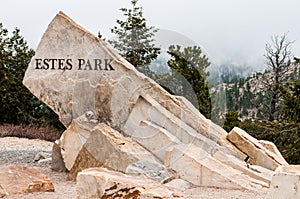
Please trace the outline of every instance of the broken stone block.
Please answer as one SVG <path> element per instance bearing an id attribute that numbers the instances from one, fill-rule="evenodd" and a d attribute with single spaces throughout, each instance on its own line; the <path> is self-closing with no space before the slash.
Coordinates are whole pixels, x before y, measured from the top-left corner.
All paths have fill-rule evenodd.
<path id="1" fill-rule="evenodd" d="M 29 168 L 24 166 L 18 165 L 13 165 L 9 166 L 4 166 L 0 167 L 0 197 L 10 195 L 26 193 L 41 192 L 54 192 L 55 190 L 53 185 L 50 179 L 39 170 L 35 168 Z"/>
<path id="2" fill-rule="evenodd" d="M 288 164 L 278 149 L 275 144 L 269 141 L 263 140 L 258 140 L 258 141 L 263 147 L 276 155 L 276 159 L 283 165 L 288 165 Z"/>
<path id="3" fill-rule="evenodd" d="M 90 136 L 90 133 L 96 124 L 96 123 L 90 121 L 89 116 L 89 112 L 72 121 L 71 125 L 64 131 L 59 141 L 59 145 L 61 149 L 61 154 L 63 158 L 65 165 L 68 171 L 69 170 L 73 167 L 73 163 L 74 164 L 79 152 Z"/>
<path id="4" fill-rule="evenodd" d="M 136 176 L 132 176 L 108 170 L 104 168 L 91 168 L 82 171 L 78 174 L 77 179 L 77 195 L 78 199 L 87 199 L 110 198 L 143 198 L 152 199 L 159 198 L 157 199 L 180 198 L 185 198 L 183 195 L 168 187 L 155 181 L 142 177 Z"/>
<path id="5" fill-rule="evenodd" d="M 269 185 L 271 181 L 274 171 L 270 170 L 260 166 L 254 165 L 251 164 L 241 160 L 231 155 L 226 154 L 220 151 L 218 151 L 212 155 L 213 157 L 224 164 L 225 164 L 235 169 L 240 171 L 249 176 L 260 181 L 266 182 Z"/>
<path id="6" fill-rule="evenodd" d="M 235 127 L 235 128 L 231 130 L 229 134 L 227 135 L 227 139 L 233 144 L 241 151 L 246 154 L 249 158 L 247 158 L 249 163 L 257 165 L 264 167 L 268 169 L 275 170 L 278 166 L 285 165 L 287 164 L 285 160 L 280 156 L 277 154 L 267 149 L 257 140 L 248 134 L 243 130 L 237 127 Z M 272 148 L 273 151 L 276 149 Z"/>
<path id="7" fill-rule="evenodd" d="M 235 169 L 228 165 L 224 164 L 211 156 L 211 155 L 198 147 L 192 145 L 188 145 L 183 144 L 172 147 L 166 155 L 166 160 L 165 164 L 169 167 L 176 171 L 180 178 L 185 180 L 197 186 L 202 186 L 222 188 L 231 189 L 250 189 L 248 190 L 260 189 L 268 187 L 268 184 L 262 181 L 254 179 L 240 171 Z"/>
<path id="8" fill-rule="evenodd" d="M 67 170 L 61 153 L 61 149 L 59 145 L 59 140 L 57 140 L 53 143 L 52 152 L 52 156 L 51 169 L 55 171 L 62 172 L 68 171 Z"/>
<path id="9" fill-rule="evenodd" d="M 280 199 L 299 199 L 300 197 L 300 165 L 284 165 L 286 166 L 281 166 L 277 168 L 273 177 L 271 183 L 269 191 L 267 195 L 267 199 L 275 199 L 273 198 Z"/>
<path id="10" fill-rule="evenodd" d="M 165 152 L 168 147 L 181 143 L 187 144 L 191 143 L 205 150 L 209 153 L 220 150 L 233 155 L 242 159 L 245 155 L 233 149 L 235 147 L 228 147 L 220 146 L 218 143 L 199 133 L 162 106 L 153 98 L 148 95 L 140 96 L 134 106 L 124 127 L 124 132 L 147 149 L 155 154 L 160 160 L 164 161 Z"/>
<path id="11" fill-rule="evenodd" d="M 163 118 L 159 118 L 153 117 L 155 112 L 150 112 L 152 120 L 146 120 L 153 123 L 157 120 L 163 121 L 175 118 L 181 128 L 177 130 L 171 123 L 159 125 L 175 135 L 183 134 L 180 140 L 185 143 L 193 141 L 196 134 L 202 135 L 205 139 L 218 144 L 235 155 L 239 155 L 225 138 L 227 134 L 223 129 L 204 117 L 192 104 L 182 97 L 173 96 L 166 92 L 162 87 L 152 80 L 140 73 L 129 63 L 108 46 L 105 41 L 95 36 L 77 24 L 62 12 L 59 12 L 48 26 L 28 67 L 24 77 L 23 84 L 36 96 L 57 113 L 62 123 L 68 128 L 73 120 L 89 111 L 93 112 L 95 120 L 106 124 L 128 135 L 130 132 L 124 128 L 125 124 L 138 126 L 139 123 L 128 124 L 128 118 L 132 111 L 133 107 L 139 100 L 141 96 L 145 98 L 149 96 L 156 102 L 158 110 Z M 74 157 L 69 157 L 66 166 L 69 170 L 74 160 Z M 195 140 L 201 145 L 206 144 L 200 139 Z"/>
<path id="12" fill-rule="evenodd" d="M 90 137 L 83 146 L 81 150 L 77 156 L 75 161 L 70 171 L 69 178 L 74 180 L 78 172 L 86 168 L 98 166 L 102 166 L 113 170 L 122 172 L 126 172 L 127 167 L 133 163 L 143 160 L 147 162 L 153 162 L 160 166 L 159 160 L 133 140 L 127 137 L 125 137 L 121 134 L 105 124 L 101 123 L 94 128 L 90 133 Z"/>

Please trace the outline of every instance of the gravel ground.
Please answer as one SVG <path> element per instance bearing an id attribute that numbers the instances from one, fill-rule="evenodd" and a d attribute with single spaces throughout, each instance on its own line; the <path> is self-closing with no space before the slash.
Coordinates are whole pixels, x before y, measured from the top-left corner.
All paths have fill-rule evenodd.
<path id="1" fill-rule="evenodd" d="M 46 141 L 34 139 L 30 140 L 25 138 L 6 137 L 4 138 L 0 138 L 0 166 L 16 164 L 31 167 L 37 167 L 46 175 L 51 179 L 55 187 L 55 192 L 38 193 L 34 193 L 18 195 L 13 195 L 4 197 L 4 199 L 76 199 L 76 182 L 66 181 L 66 173 L 57 172 L 51 171 L 51 162 L 47 161 L 42 163 L 34 162 L 35 156 L 39 153 L 47 153 L 51 154 L 52 148 L 52 143 Z"/>
<path id="2" fill-rule="evenodd" d="M 52 193 L 36 193 L 17 195 L 7 196 L 3 199 L 76 199 L 76 182 L 66 181 L 66 173 L 55 172 L 51 170 L 51 163 L 50 161 L 42 163 L 34 162 L 35 155 L 42 152 L 51 154 L 52 147 L 52 143 L 50 142 L 39 140 L 31 140 L 23 138 L 6 137 L 4 138 L 0 138 L 0 166 L 5 165 L 17 164 L 24 165 L 30 167 L 37 167 L 52 180 L 56 191 Z M 249 191 L 231 190 L 210 188 L 198 187 L 196 188 L 192 188 L 185 191 L 185 195 L 189 198 L 194 199 L 266 199 L 266 191 Z"/>

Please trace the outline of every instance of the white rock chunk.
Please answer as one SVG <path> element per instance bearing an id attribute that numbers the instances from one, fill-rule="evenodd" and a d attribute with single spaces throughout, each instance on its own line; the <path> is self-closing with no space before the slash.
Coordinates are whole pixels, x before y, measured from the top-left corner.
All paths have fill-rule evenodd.
<path id="1" fill-rule="evenodd" d="M 65 163 L 65 167 L 69 170 L 72 168 L 79 152 L 90 136 L 92 130 L 96 124 L 89 121 L 88 120 L 84 114 L 80 117 L 74 120 L 68 128 L 62 135 L 60 139 L 59 143 L 61 150 L 61 154 Z"/>
<path id="2" fill-rule="evenodd" d="M 227 139 L 232 143 L 240 150 L 248 156 L 249 158 L 248 162 L 257 165 L 264 167 L 268 169 L 274 170 L 279 166 L 283 165 L 287 165 L 287 163 L 283 158 L 276 148 L 268 143 L 268 145 L 265 141 L 263 146 L 259 141 L 248 134 L 243 130 L 237 127 L 236 127 L 227 135 Z M 266 146 L 267 145 L 269 149 L 265 148 L 264 144 Z"/>
<path id="3" fill-rule="evenodd" d="M 236 169 L 235 169 L 230 166 L 219 161 L 203 150 L 191 144 L 192 145 L 187 146 L 182 144 L 172 147 L 166 157 L 165 164 L 177 172 L 181 178 L 195 185 L 200 186 L 215 187 L 219 188 L 234 189 L 250 189 L 248 190 L 267 188 L 268 184 L 262 181 L 253 178 Z"/>
<path id="4" fill-rule="evenodd" d="M 272 178 L 272 180 L 269 191 L 267 197 L 267 199 L 299 199 L 300 197 L 300 165 L 289 165 L 285 166 L 280 166 L 276 171 L 276 172 Z"/>
<path id="5" fill-rule="evenodd" d="M 185 198 L 183 195 L 168 187 L 155 181 L 142 177 L 126 175 L 118 172 L 114 172 L 103 168 L 91 168 L 83 171 L 78 174 L 77 179 L 77 195 L 78 199 L 87 199 L 110 198 L 127 198 L 168 199 Z"/>
<path id="6" fill-rule="evenodd" d="M 89 138 L 87 140 L 81 148 L 79 153 L 77 155 L 69 174 L 69 179 L 74 180 L 76 179 L 77 173 L 84 169 L 93 167 L 97 167 L 101 166 L 125 173 L 126 172 L 134 174 L 140 174 L 159 181 L 163 181 L 173 176 L 160 162 L 155 156 L 130 138 L 129 137 L 125 137 L 121 134 L 105 124 L 100 123 L 91 130 Z"/>

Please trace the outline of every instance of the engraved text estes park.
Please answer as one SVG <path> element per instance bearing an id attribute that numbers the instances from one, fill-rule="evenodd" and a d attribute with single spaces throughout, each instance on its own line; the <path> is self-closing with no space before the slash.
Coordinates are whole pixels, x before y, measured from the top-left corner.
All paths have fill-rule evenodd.
<path id="1" fill-rule="evenodd" d="M 44 59 L 35 59 L 35 69 L 46 70 L 70 70 L 74 69 L 79 70 L 103 70 L 110 71 L 115 69 L 111 66 L 111 61 L 112 63 L 113 59 L 74 59 L 76 60 L 71 59 L 55 58 L 56 59 L 51 58 L 48 58 Z"/>

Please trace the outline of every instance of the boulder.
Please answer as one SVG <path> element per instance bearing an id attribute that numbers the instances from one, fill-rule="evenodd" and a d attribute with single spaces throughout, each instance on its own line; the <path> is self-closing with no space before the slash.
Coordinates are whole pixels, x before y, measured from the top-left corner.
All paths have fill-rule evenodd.
<path id="1" fill-rule="evenodd" d="M 201 186 L 221 188 L 232 189 L 245 189 L 252 190 L 265 188 L 269 187 L 267 183 L 253 178 L 245 174 L 241 171 L 234 168 L 217 160 L 204 150 L 191 144 L 188 146 L 182 144 L 170 148 L 166 156 L 165 164 L 174 170 L 178 173 L 179 177 L 197 186 Z"/>
<path id="2" fill-rule="evenodd" d="M 286 163 L 275 146 L 266 142 L 259 142 L 243 131 L 236 128 L 229 134 L 222 128 L 203 116 L 188 100 L 183 97 L 171 95 L 158 84 L 151 79 L 140 73 L 134 67 L 118 54 L 103 40 L 95 36 L 76 23 L 63 13 L 59 12 L 48 26 L 25 73 L 23 83 L 32 93 L 46 104 L 58 115 L 60 120 L 67 129 L 61 137 L 58 143 L 61 154 L 54 155 L 53 159 L 58 161 L 62 159 L 64 163 L 57 166 L 58 170 L 63 170 L 65 166 L 70 172 L 69 179 L 75 179 L 78 172 L 85 168 L 102 166 L 118 171 L 139 174 L 164 182 L 173 179 L 173 173 L 169 169 L 174 169 L 183 179 L 196 185 L 229 188 L 250 189 L 262 187 L 268 187 L 272 170 Z"/>
<path id="3" fill-rule="evenodd" d="M 144 173 L 145 175 L 151 171 L 151 166 L 155 165 L 156 169 L 160 168 L 159 170 L 162 174 L 158 180 L 168 178 L 171 176 L 166 170 L 164 166 L 160 162 L 153 154 L 146 150 L 137 143 L 130 138 L 124 136 L 110 127 L 102 123 L 94 127 L 94 129 L 90 132 L 90 136 L 82 147 L 79 153 L 76 158 L 75 162 L 70 171 L 69 178 L 75 180 L 78 172 L 86 168 L 101 166 L 125 173 L 125 172 L 136 173 Z M 152 172 L 153 177 L 154 179 L 156 175 Z M 137 169 L 138 166 L 140 170 Z"/>
<path id="4" fill-rule="evenodd" d="M 300 165 L 287 165 L 285 166 L 281 166 L 277 168 L 275 173 L 272 179 L 269 191 L 267 195 L 267 199 L 299 199 L 300 197 Z"/>
<path id="5" fill-rule="evenodd" d="M 126 175 L 121 173 L 108 170 L 104 168 L 91 168 L 82 171 L 78 174 L 77 179 L 77 195 L 78 199 L 87 199 L 110 198 L 146 198 L 151 199 L 158 198 L 162 199 L 177 198 L 185 198 L 183 195 L 168 187 L 155 181 L 142 177 Z"/>
<path id="6" fill-rule="evenodd" d="M 145 103 L 152 102 L 158 104 L 153 108 L 158 110 L 159 115 L 155 116 L 156 110 L 149 112 L 151 119 L 149 122 L 155 123 L 157 119 L 160 121 L 159 126 L 167 130 L 177 136 L 182 134 L 181 139 L 184 143 L 195 140 L 201 146 L 207 145 L 209 151 L 214 147 L 214 143 L 224 147 L 224 149 L 236 156 L 241 155 L 226 139 L 227 132 L 206 118 L 189 102 L 185 99 L 181 97 L 171 95 L 158 84 L 151 79 L 140 73 L 129 63 L 108 46 L 105 41 L 95 36 L 77 24 L 62 12 L 56 15 L 47 28 L 27 69 L 22 83 L 36 96 L 57 113 L 62 123 L 68 128 L 73 120 L 89 111 L 93 112 L 94 118 L 100 122 L 105 123 L 115 129 L 128 135 L 132 134 L 128 129 L 133 126 L 139 126 L 136 120 L 130 120 L 129 117 L 134 107 L 139 105 L 141 99 L 146 99 Z M 177 118 L 175 121 L 180 121 L 178 125 L 169 122 L 164 125 L 163 121 Z M 198 134 L 203 137 L 198 139 L 193 139 Z M 74 157 L 70 157 L 70 162 L 74 162 Z M 182 126 L 178 130 L 173 127 Z M 147 117 L 147 110 L 143 114 Z M 71 165 L 65 164 L 68 169 Z"/>
<path id="7" fill-rule="evenodd" d="M 231 167 L 242 172 L 246 175 L 250 176 L 250 177 L 266 183 L 269 185 L 271 181 L 274 171 L 267 169 L 263 167 L 247 163 L 243 161 L 238 159 L 235 157 L 224 153 L 220 151 L 218 151 L 212 155 L 213 157 L 214 158 L 222 163 Z"/>
<path id="8" fill-rule="evenodd" d="M 284 165 L 288 165 L 288 164 L 278 149 L 275 144 L 269 141 L 263 140 L 258 140 L 259 143 L 266 149 L 274 154 L 275 154 L 277 161 L 281 163 L 280 164 Z"/>
<path id="9" fill-rule="evenodd" d="M 286 162 L 278 151 L 276 147 L 272 146 L 268 143 L 268 145 L 265 141 L 263 146 L 259 141 L 248 134 L 243 130 L 237 127 L 233 128 L 227 136 L 228 140 L 237 147 L 237 148 L 248 156 L 248 162 L 252 164 L 258 165 L 264 167 L 268 169 L 274 170 L 279 166 L 283 165 L 287 165 L 287 162 Z M 265 149 L 264 145 L 266 145 L 269 147 Z"/>
<path id="10" fill-rule="evenodd" d="M 49 178 L 45 175 L 38 169 L 34 168 L 31 168 L 19 165 L 12 165 L 8 166 L 4 166 L 0 167 L 0 197 L 3 197 L 9 195 L 20 194 L 24 193 L 43 192 L 54 192 L 55 190 L 53 184 Z"/>
<path id="11" fill-rule="evenodd" d="M 242 153 L 235 149 L 234 146 L 226 147 L 223 141 L 223 146 L 217 143 L 221 141 L 215 141 L 206 136 L 202 135 L 180 118 L 179 118 L 160 104 L 153 98 L 149 95 L 141 95 L 135 104 L 124 127 L 124 133 L 125 133 L 157 156 L 162 162 L 164 159 L 166 150 L 170 147 L 181 143 L 188 144 L 192 144 L 203 149 L 209 153 L 212 153 L 217 150 L 223 151 L 226 153 L 231 154 L 241 159 L 246 158 L 245 154 Z M 206 122 L 206 118 L 204 121 L 200 116 L 198 121 L 202 123 Z M 223 129 L 218 131 L 222 133 Z M 222 140 L 222 137 L 217 138 Z M 180 111 L 184 113 L 184 110 Z"/>

